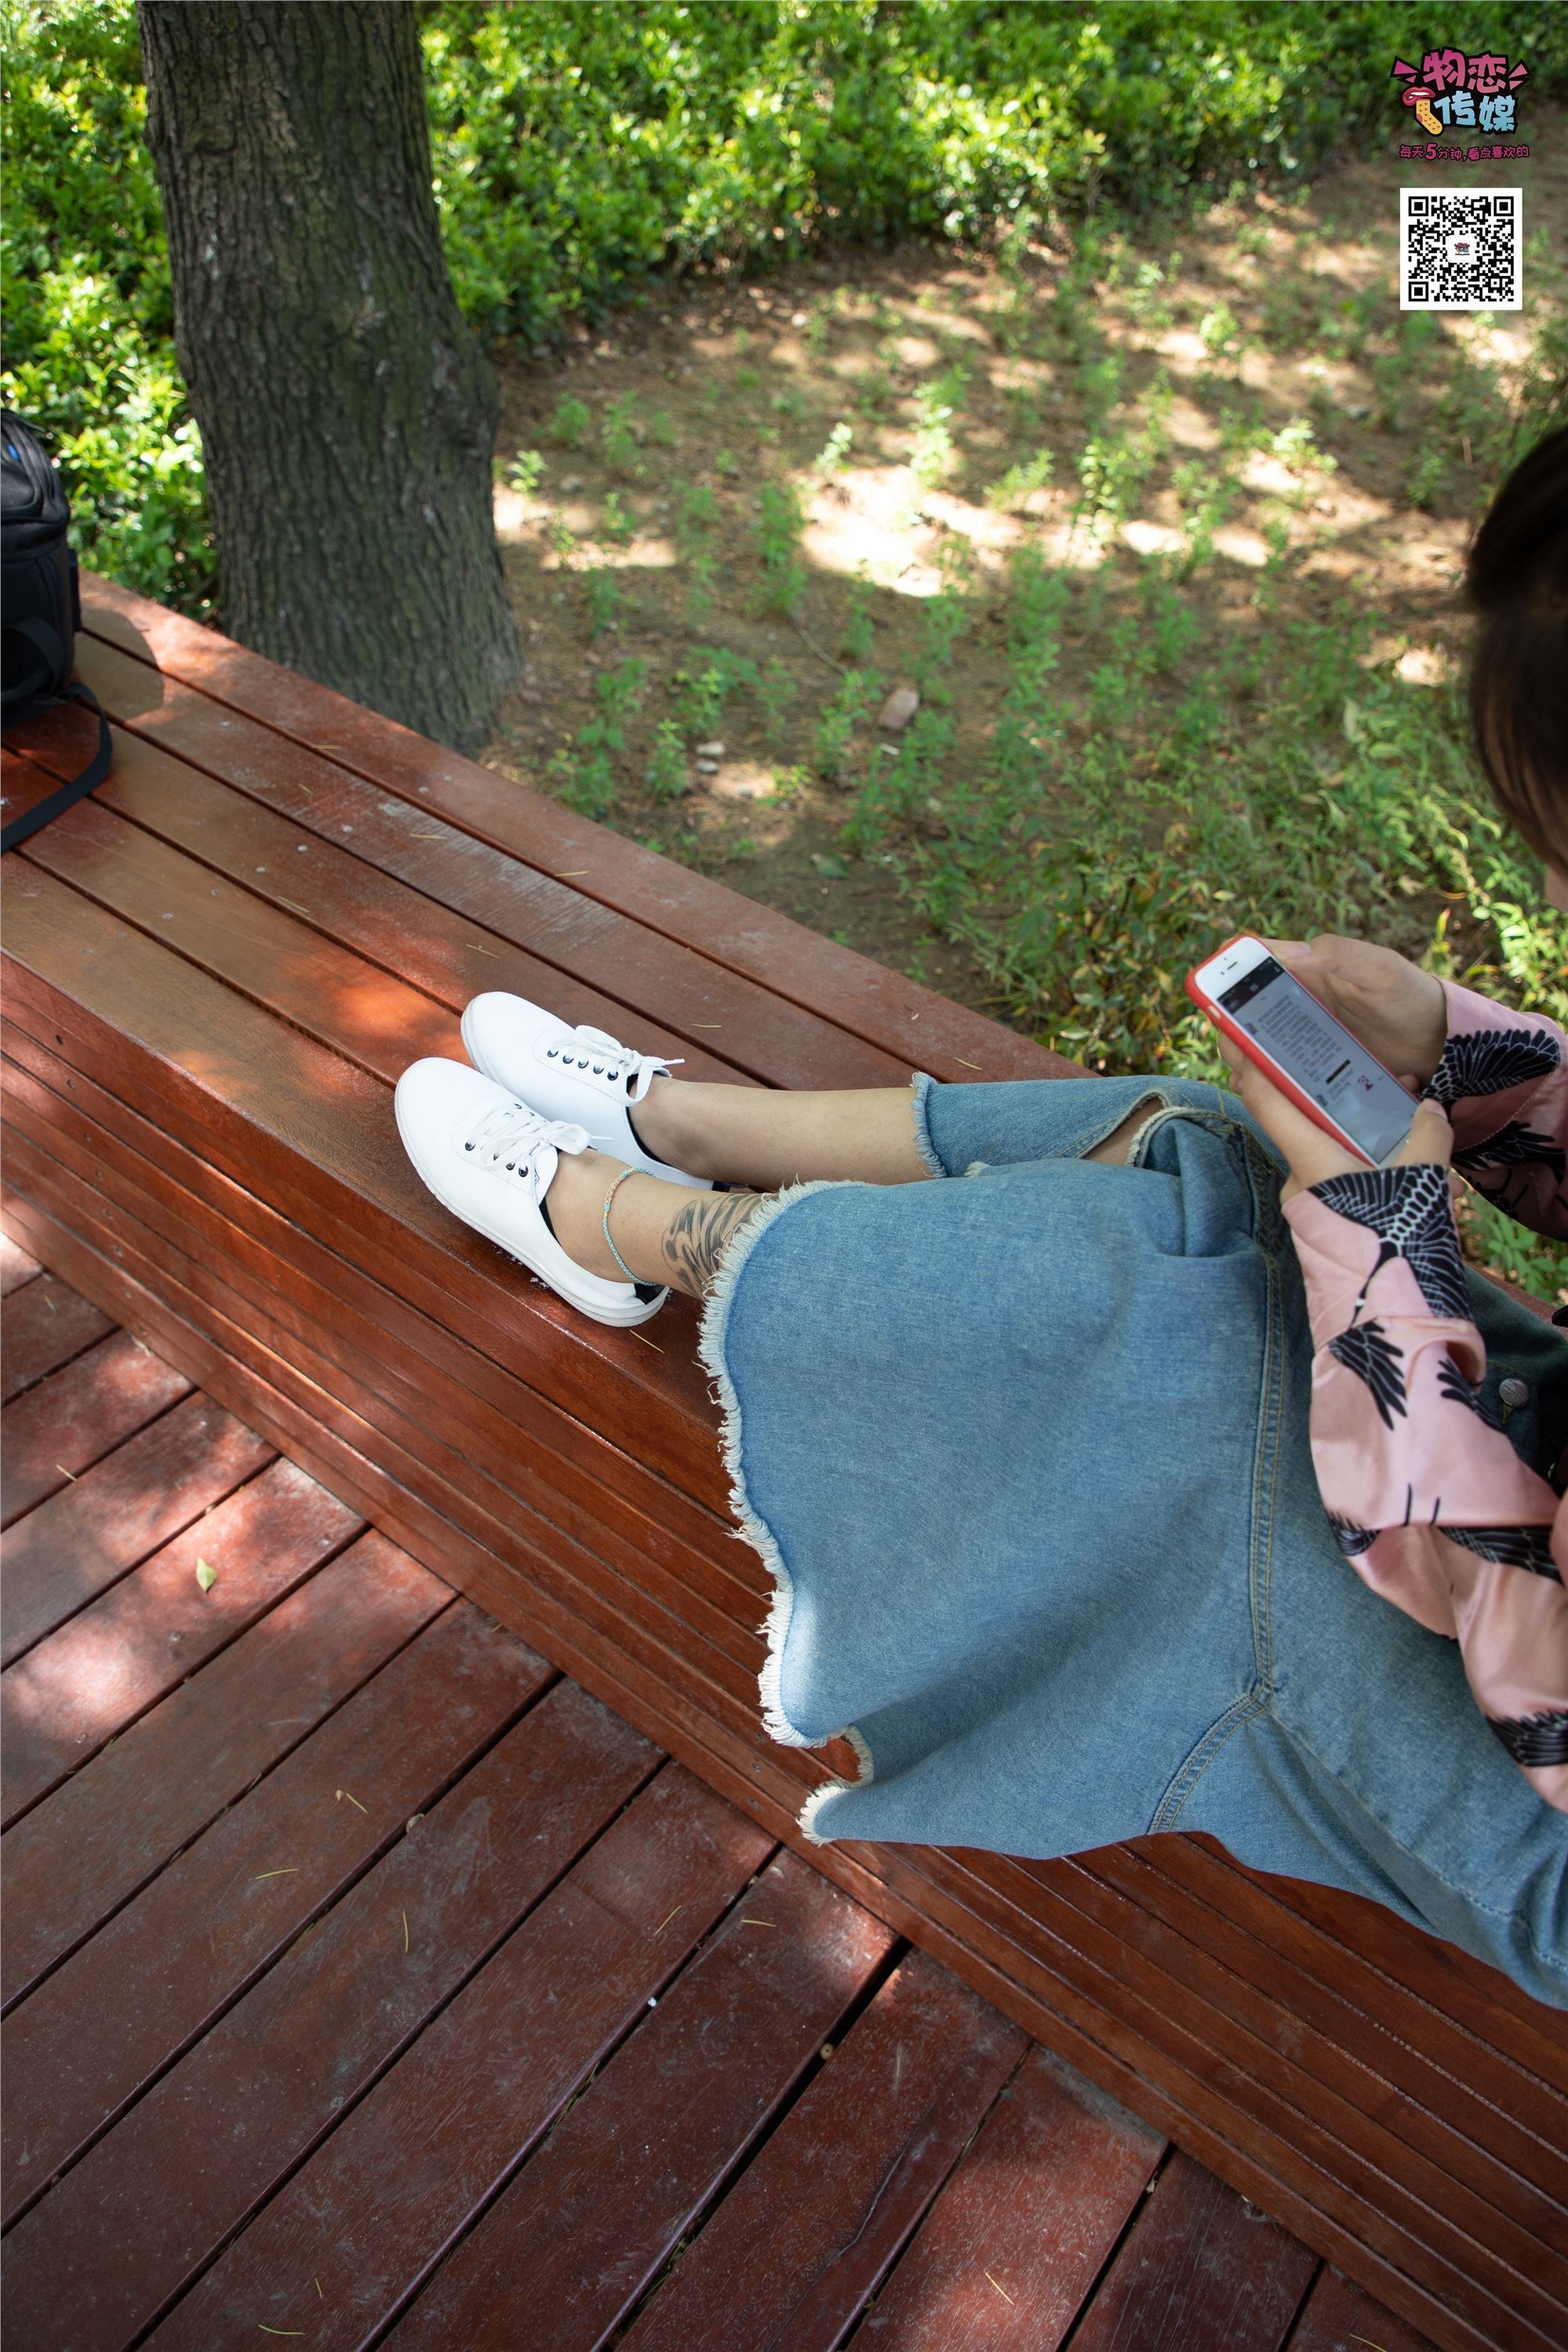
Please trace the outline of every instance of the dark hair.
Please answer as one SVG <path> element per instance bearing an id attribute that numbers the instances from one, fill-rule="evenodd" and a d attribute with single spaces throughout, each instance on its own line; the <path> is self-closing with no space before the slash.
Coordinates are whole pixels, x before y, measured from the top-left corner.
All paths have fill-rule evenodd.
<path id="1" fill-rule="evenodd" d="M 1469 661 L 1469 705 L 1476 751 L 1497 800 L 1528 844 L 1553 866 L 1568 872 L 1568 426 L 1549 434 L 1512 469 L 1475 534 L 1467 561 L 1465 592 L 1479 620 Z"/>

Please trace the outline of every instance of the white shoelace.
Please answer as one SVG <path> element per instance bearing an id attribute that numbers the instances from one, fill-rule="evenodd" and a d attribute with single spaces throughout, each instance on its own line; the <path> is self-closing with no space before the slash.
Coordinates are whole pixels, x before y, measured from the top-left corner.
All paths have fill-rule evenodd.
<path id="1" fill-rule="evenodd" d="M 543 1147 L 553 1146 L 559 1150 L 576 1153 L 589 1147 L 589 1132 L 579 1124 L 560 1120 L 547 1121 L 526 1105 L 515 1102 L 500 1105 L 486 1114 L 465 1142 L 465 1149 L 479 1164 L 494 1171 L 526 1176 L 535 1154 Z"/>
<path id="2" fill-rule="evenodd" d="M 606 1034 L 581 1024 L 572 1033 L 571 1044 L 588 1050 L 573 1053 L 561 1046 L 551 1050 L 554 1058 L 568 1066 L 574 1064 L 596 1074 L 601 1072 L 620 1082 L 637 1073 L 637 1086 L 627 1089 L 627 1099 L 639 1104 L 646 1097 L 655 1075 L 670 1070 L 685 1059 L 647 1055 L 623 1045 Z"/>

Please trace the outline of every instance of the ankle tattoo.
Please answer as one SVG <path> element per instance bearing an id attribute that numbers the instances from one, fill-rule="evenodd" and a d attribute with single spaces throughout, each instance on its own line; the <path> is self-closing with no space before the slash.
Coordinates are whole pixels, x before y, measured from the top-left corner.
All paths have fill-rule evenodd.
<path id="1" fill-rule="evenodd" d="M 673 1285 L 693 1296 L 706 1296 L 713 1282 L 729 1239 L 758 1206 L 763 1196 L 756 1192 L 736 1192 L 716 1196 L 710 1193 L 696 1195 L 673 1215 L 663 1238 L 663 1252 Z"/>

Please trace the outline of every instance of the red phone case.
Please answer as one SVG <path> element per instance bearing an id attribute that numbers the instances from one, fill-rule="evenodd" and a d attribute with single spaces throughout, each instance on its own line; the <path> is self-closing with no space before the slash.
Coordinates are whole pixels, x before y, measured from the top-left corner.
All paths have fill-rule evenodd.
<path id="1" fill-rule="evenodd" d="M 1305 1095 L 1282 1067 L 1226 1013 L 1221 1006 L 1196 985 L 1197 966 L 1187 973 L 1184 986 L 1193 1002 L 1212 1019 L 1216 1026 L 1268 1077 L 1296 1108 L 1367 1167 L 1377 1165 L 1359 1144 L 1321 1107 Z M 1203 961 L 1206 964 L 1242 940 L 1256 938 L 1256 934 L 1233 934 Z M 1400 1079 L 1357 1039 L 1352 1041 L 1398 1085 Z M 1321 1004 L 1324 1002 L 1302 982 L 1298 983 Z M 1326 1003 L 1323 1008 L 1336 1023 L 1340 1019 Z"/>

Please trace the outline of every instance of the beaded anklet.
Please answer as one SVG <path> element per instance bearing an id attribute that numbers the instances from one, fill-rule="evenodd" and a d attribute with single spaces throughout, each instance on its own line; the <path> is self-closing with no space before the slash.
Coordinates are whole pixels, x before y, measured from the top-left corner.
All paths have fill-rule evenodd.
<path id="1" fill-rule="evenodd" d="M 626 1263 L 610 1234 L 608 1223 L 610 1204 L 619 1185 L 627 1177 L 638 1171 L 627 1167 L 623 1169 L 614 1181 L 605 1197 L 603 1214 L 603 1228 L 605 1240 L 616 1262 L 630 1282 L 636 1284 L 638 1279 Z"/>

